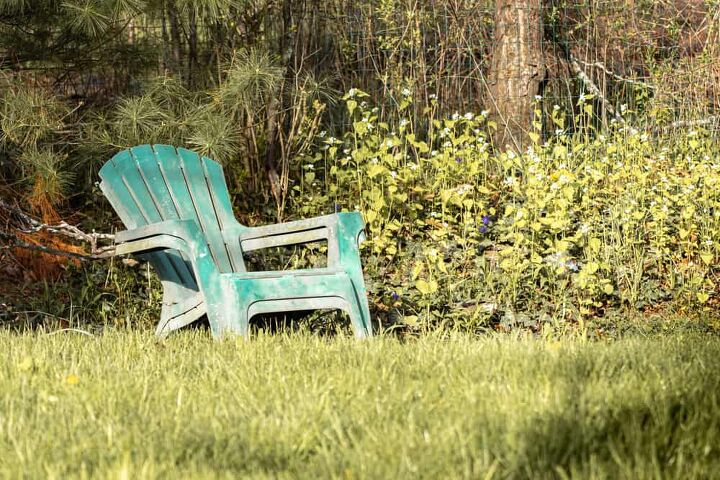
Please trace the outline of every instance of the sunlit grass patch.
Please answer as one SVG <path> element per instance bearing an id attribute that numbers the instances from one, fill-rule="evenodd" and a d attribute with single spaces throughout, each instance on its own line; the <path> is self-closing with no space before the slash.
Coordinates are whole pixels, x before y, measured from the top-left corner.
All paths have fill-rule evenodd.
<path id="1" fill-rule="evenodd" d="M 720 341 L 715 337 L 673 335 L 665 338 L 632 338 L 606 343 L 587 343 L 577 340 L 547 341 L 501 337 L 430 336 L 404 342 L 384 337 L 360 343 L 345 337 L 328 339 L 307 335 L 260 336 L 248 342 L 240 340 L 213 341 L 203 332 L 185 332 L 161 343 L 141 332 L 119 332 L 97 337 L 63 334 L 0 334 L 4 363 L 0 372 L 0 477 L 116 476 L 125 472 L 133 478 L 154 476 L 345 478 L 551 477 L 555 476 L 712 478 L 720 475 L 720 374 Z"/>

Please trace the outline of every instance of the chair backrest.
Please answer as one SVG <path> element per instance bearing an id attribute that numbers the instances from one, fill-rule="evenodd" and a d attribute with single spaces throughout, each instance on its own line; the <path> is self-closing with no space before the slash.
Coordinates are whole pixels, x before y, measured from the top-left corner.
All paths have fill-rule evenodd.
<path id="1" fill-rule="evenodd" d="M 245 271 L 239 241 L 226 233 L 229 226 L 235 231 L 238 225 L 233 214 L 230 199 L 221 166 L 214 161 L 189 150 L 166 145 L 141 145 L 118 153 L 100 169 L 101 189 L 128 229 L 134 228 L 167 220 L 195 220 L 204 233 L 213 258 L 222 273 Z M 177 252 L 154 253 L 154 264 L 160 276 L 172 281 L 177 280 L 190 287 L 197 289 L 188 261 Z"/>

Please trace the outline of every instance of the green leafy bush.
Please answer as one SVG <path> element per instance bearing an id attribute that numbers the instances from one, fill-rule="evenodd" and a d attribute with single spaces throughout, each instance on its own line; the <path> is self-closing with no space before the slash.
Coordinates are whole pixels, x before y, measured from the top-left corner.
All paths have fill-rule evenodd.
<path id="1" fill-rule="evenodd" d="M 655 308 L 671 301 L 678 306 L 709 312 L 718 295 L 714 267 L 720 239 L 720 157 L 715 139 L 699 130 L 671 136 L 656 136 L 652 131 L 638 131 L 620 120 L 606 133 L 594 132 L 589 119 L 593 112 L 588 97 L 581 98 L 575 125 L 586 125 L 570 134 L 565 129 L 566 120 L 557 108 L 551 116 L 557 133 L 542 144 L 537 122 L 536 143 L 524 153 L 493 153 L 487 132 L 494 128 L 483 113 L 437 118 L 429 107 L 422 118 L 403 118 L 402 112 L 413 103 L 408 91 L 399 107 L 400 116 L 393 122 L 378 121 L 378 109 L 368 104 L 365 93 L 353 89 L 345 98 L 352 128 L 340 139 L 326 136 L 318 151 L 299 160 L 302 173 L 294 188 L 293 207 L 300 216 L 313 215 L 341 209 L 362 211 L 368 223 L 369 241 L 364 245 L 365 266 L 377 306 L 400 315 L 405 324 L 426 326 L 453 325 L 471 329 L 499 322 L 507 326 L 540 327 L 545 320 L 580 322 L 603 314 L 608 308 L 627 307 L 634 309 Z M 414 126 L 427 125 L 421 135 Z"/>

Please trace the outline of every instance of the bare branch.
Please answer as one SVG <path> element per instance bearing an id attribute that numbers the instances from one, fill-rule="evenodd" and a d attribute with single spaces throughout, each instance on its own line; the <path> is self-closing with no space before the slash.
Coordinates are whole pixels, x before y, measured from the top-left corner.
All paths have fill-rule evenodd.
<path id="1" fill-rule="evenodd" d="M 672 122 L 668 127 L 675 128 L 687 127 L 702 126 L 711 125 L 716 123 L 720 123 L 720 115 L 714 115 L 702 119 L 692 120 L 681 120 Z"/>
<path id="2" fill-rule="evenodd" d="M 0 249 L 17 248 L 42 252 L 47 254 L 71 258 L 77 259 L 83 261 L 98 260 L 113 257 L 115 250 L 115 246 L 107 246 L 99 249 L 94 253 L 90 255 L 86 255 L 34 244 L 22 241 L 17 237 L 11 234 L 0 232 L 0 239 L 9 242 L 5 245 L 0 245 Z"/>
<path id="3" fill-rule="evenodd" d="M 590 63 L 571 56 L 571 60 L 583 65 L 587 67 L 593 67 L 599 69 L 609 76 L 619 81 L 627 83 L 636 85 L 640 85 L 646 88 L 653 89 L 657 88 L 653 85 L 648 83 L 640 80 L 635 80 L 623 77 L 611 71 L 601 62 Z"/>
<path id="4" fill-rule="evenodd" d="M 597 86 L 584 71 L 575 57 L 570 56 L 570 63 L 574 72 L 578 77 L 583 82 L 590 93 L 595 95 L 602 103 L 607 112 L 611 114 L 615 119 L 622 123 L 626 122 L 618 113 L 613 106 L 605 97 Z"/>
<path id="5" fill-rule="evenodd" d="M 0 238 L 10 242 L 10 246 L 32 250 L 41 251 L 45 253 L 87 260 L 92 260 L 110 257 L 114 251 L 114 246 L 98 246 L 98 240 L 109 241 L 114 240 L 114 235 L 103 233 L 85 233 L 77 227 L 69 224 L 64 221 L 54 225 L 45 224 L 27 214 L 15 206 L 0 199 L 0 209 L 7 211 L 17 224 L 16 230 L 22 233 L 29 234 L 45 231 L 52 234 L 64 236 L 73 240 L 89 244 L 91 248 L 91 255 L 86 255 L 64 251 L 43 246 L 31 244 L 23 241 L 14 234 L 0 231 Z"/>

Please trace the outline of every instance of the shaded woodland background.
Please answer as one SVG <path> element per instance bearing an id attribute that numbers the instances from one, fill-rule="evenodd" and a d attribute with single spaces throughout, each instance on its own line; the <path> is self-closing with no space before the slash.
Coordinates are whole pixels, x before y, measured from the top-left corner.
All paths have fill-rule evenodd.
<path id="1" fill-rule="evenodd" d="M 571 119 L 564 133 L 573 132 L 582 109 L 578 98 L 592 93 L 592 123 L 600 131 L 622 118 L 655 136 L 699 126 L 716 135 L 720 105 L 720 2 L 696 0 L 549 0 L 545 1 L 401 0 L 207 0 L 0 0 L 0 275 L 5 283 L 53 281 L 80 259 L 40 253 L 26 247 L 38 246 L 84 256 L 99 238 L 83 234 L 95 231 L 108 232 L 119 223 L 96 188 L 97 170 L 115 151 L 137 144 L 159 142 L 187 146 L 223 162 L 238 215 L 247 224 L 277 221 L 301 215 L 289 200 L 302 168 L 297 159 L 316 151 L 328 137 L 342 137 L 352 123 L 342 96 L 354 88 L 367 93 L 366 103 L 377 106 L 377 121 L 393 125 L 408 117 L 419 138 L 435 127 L 424 115 L 429 110 L 438 116 L 489 111 L 488 136 L 495 138 L 494 149 L 499 152 L 506 148 L 501 112 L 521 108 L 520 136 L 526 135 L 532 121 L 539 122 L 543 140 L 558 134 L 551 115 L 559 109 Z M 504 40 L 514 54 L 534 58 L 533 72 L 512 69 L 511 58 L 497 54 Z M 58 225 L 62 220 L 81 229 L 72 236 L 58 236 L 40 225 Z M 513 87 L 514 75 L 533 78 L 531 88 Z"/>

